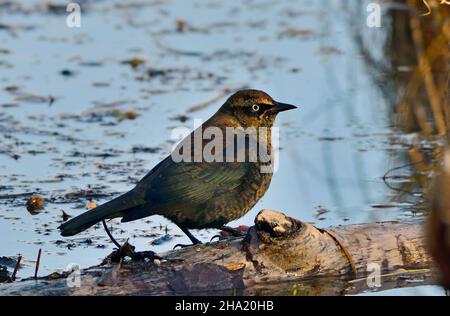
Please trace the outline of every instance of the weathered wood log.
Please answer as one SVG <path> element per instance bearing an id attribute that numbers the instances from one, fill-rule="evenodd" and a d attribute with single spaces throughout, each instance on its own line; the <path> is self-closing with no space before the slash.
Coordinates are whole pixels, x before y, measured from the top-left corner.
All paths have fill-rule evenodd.
<path id="1" fill-rule="evenodd" d="M 166 260 L 150 262 L 123 261 L 119 264 L 108 263 L 81 270 L 78 277 L 77 273 L 68 273 L 54 274 L 44 278 L 24 280 L 10 284 L 0 285 L 0 295 L 161 295 L 221 293 L 231 294 L 245 290 L 247 294 L 260 294 L 267 290 L 272 294 L 289 294 L 299 284 L 308 290 L 301 294 L 337 294 L 347 287 L 349 280 L 366 277 L 369 264 L 380 267 L 380 273 L 390 273 L 403 269 L 430 269 L 431 261 L 425 250 L 422 225 L 420 221 L 404 222 L 388 222 L 334 227 L 327 229 L 320 229 L 274 211 L 263 210 L 256 217 L 255 226 L 251 227 L 245 237 L 194 246 L 170 252 L 164 255 Z M 291 282 L 284 286 L 279 287 L 280 282 Z"/>

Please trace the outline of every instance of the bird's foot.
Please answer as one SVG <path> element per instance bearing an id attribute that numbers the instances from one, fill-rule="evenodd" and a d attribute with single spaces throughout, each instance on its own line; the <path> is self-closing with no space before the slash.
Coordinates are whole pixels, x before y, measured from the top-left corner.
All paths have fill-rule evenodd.
<path id="1" fill-rule="evenodd" d="M 211 243 L 214 239 L 218 238 L 219 241 L 226 240 L 227 240 L 233 237 L 245 237 L 247 234 L 249 227 L 244 225 L 242 225 L 235 228 L 230 227 L 228 226 L 224 226 L 219 229 L 221 230 L 220 234 L 213 236 L 210 240 Z"/>
<path id="2" fill-rule="evenodd" d="M 184 248 L 202 244 L 202 242 L 198 240 L 195 240 L 197 241 L 192 243 L 194 244 L 176 244 L 173 248 L 174 251 L 177 248 Z"/>
<path id="3" fill-rule="evenodd" d="M 159 256 L 153 251 L 148 251 L 136 252 L 135 247 L 126 241 L 119 249 L 115 249 L 108 257 L 111 261 L 115 263 L 119 263 L 122 259 L 126 257 L 130 257 L 134 261 L 141 261 L 148 260 L 153 262 L 155 259 L 162 260 L 163 258 Z"/>
<path id="4" fill-rule="evenodd" d="M 184 248 L 189 247 L 195 245 L 193 244 L 188 245 L 186 244 L 176 244 L 173 248 L 174 251 L 176 248 Z"/>
<path id="5" fill-rule="evenodd" d="M 158 260 L 163 260 L 165 259 L 161 257 L 156 254 L 155 252 L 151 251 L 143 251 L 139 252 L 135 252 L 131 257 L 132 260 L 135 261 L 143 261 L 147 259 L 152 262 L 157 259 Z"/>

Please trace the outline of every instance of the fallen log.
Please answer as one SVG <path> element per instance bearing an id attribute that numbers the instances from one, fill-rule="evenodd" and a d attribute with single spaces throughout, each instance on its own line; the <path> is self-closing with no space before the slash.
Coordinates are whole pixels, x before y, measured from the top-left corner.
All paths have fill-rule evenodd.
<path id="1" fill-rule="evenodd" d="M 268 291 L 272 294 L 291 294 L 300 283 L 303 288 L 302 294 L 337 294 L 348 288 L 361 288 L 358 279 L 364 278 L 372 272 L 373 266 L 381 274 L 390 273 L 391 277 L 400 274 L 420 272 L 428 281 L 434 278 L 430 274 L 431 260 L 425 249 L 422 225 L 421 221 L 401 222 L 389 222 L 343 226 L 321 229 L 274 211 L 263 210 L 256 217 L 255 224 L 244 237 L 189 247 L 179 250 L 169 252 L 164 255 L 165 260 L 145 261 L 122 261 L 116 264 L 107 260 L 101 265 L 74 272 L 55 273 L 47 277 L 0 285 L 0 295 L 150 295 L 217 294 L 264 294 Z M 395 287 L 399 282 L 394 282 L 386 287 Z M 286 286 L 279 286 L 280 282 L 288 282 Z"/>

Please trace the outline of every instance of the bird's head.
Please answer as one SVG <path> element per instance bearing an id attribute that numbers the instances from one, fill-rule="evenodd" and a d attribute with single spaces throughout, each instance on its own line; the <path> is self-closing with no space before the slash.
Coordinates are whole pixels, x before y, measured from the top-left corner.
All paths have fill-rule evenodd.
<path id="1" fill-rule="evenodd" d="M 235 93 L 227 99 L 227 100 L 219 110 L 219 113 L 225 113 L 230 115 L 240 123 L 244 127 L 270 127 L 272 126 L 277 115 L 280 112 L 297 108 L 296 106 L 276 101 L 265 92 L 258 90 L 252 90 L 241 90 Z"/>

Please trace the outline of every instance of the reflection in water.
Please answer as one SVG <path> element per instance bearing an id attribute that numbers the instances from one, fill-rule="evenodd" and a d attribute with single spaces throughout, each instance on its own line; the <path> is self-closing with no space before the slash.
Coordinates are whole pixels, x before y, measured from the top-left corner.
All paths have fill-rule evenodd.
<path id="1" fill-rule="evenodd" d="M 276 98 L 302 106 L 297 112 L 278 121 L 282 134 L 279 172 L 275 174 L 269 191 L 253 210 L 232 225 L 251 225 L 256 214 L 262 208 L 276 209 L 321 227 L 332 225 L 399 219 L 420 214 L 424 211 L 422 193 L 428 187 L 430 175 L 439 168 L 438 162 L 448 125 L 448 76 L 449 6 L 434 8 L 428 17 L 419 17 L 425 10 L 421 0 L 383 4 L 382 28 L 368 28 L 366 22 L 368 1 L 291 1 L 287 3 L 248 1 L 242 3 L 189 0 L 174 3 L 157 1 L 86 1 L 82 25 L 78 31 L 64 28 L 65 12 L 43 7 L 36 1 L 0 7 L 0 89 L 0 195 L 0 256 L 22 253 L 26 261 L 18 276 L 32 275 L 38 248 L 43 247 L 41 273 L 47 273 L 73 262 L 86 266 L 96 263 L 113 249 L 99 226 L 71 239 L 61 238 L 55 228 L 67 217 L 82 213 L 90 200 L 99 204 L 127 190 L 171 150 L 170 129 L 180 126 L 192 127 L 193 118 L 208 118 L 228 95 L 222 92 L 246 86 L 267 91 Z M 158 252 L 169 250 L 175 244 L 188 242 L 171 223 L 159 216 L 130 224 L 110 223 L 121 243 L 128 238 L 139 250 L 151 247 Z M 33 192 L 44 196 L 47 202 L 44 211 L 31 218 L 24 205 Z M 170 242 L 150 246 L 150 242 L 168 233 L 173 237 Z M 217 232 L 211 230 L 198 233 L 205 242 Z"/>

